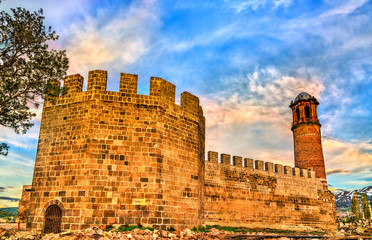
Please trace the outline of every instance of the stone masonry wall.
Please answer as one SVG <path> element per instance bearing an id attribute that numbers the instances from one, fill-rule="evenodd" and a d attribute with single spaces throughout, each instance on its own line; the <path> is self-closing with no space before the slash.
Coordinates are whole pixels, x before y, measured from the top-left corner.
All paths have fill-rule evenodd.
<path id="1" fill-rule="evenodd" d="M 83 79 L 79 74 L 66 77 L 64 84 L 69 94 L 59 97 L 55 105 L 48 103 L 44 103 L 38 147 L 33 180 L 28 221 L 28 228 L 43 231 L 45 211 L 51 204 L 57 204 L 62 210 L 62 231 L 84 229 L 94 225 L 117 224 L 140 224 L 164 229 L 172 226 L 177 229 L 200 225 L 203 220 L 203 195 L 205 122 L 198 98 L 187 92 L 181 93 L 181 106 L 175 104 L 175 86 L 160 78 L 151 78 L 150 96 L 137 94 L 137 75 L 121 73 L 119 93 L 106 91 L 107 71 L 96 70 L 89 72 L 88 90 L 82 93 Z"/>
<path id="2" fill-rule="evenodd" d="M 31 185 L 24 185 L 22 191 L 22 196 L 18 206 L 17 221 L 24 222 L 26 222 L 30 205 L 30 201 L 31 193 L 29 190 L 33 189 Z"/>
<path id="3" fill-rule="evenodd" d="M 297 230 L 324 230 L 336 227 L 336 212 L 334 195 L 329 191 L 324 189 L 320 179 L 315 178 L 315 172 L 271 163 L 234 156 L 232 160 L 229 154 L 221 154 L 221 163 L 218 162 L 218 152 L 208 152 L 208 159 L 205 163 L 205 224 L 210 225 L 241 226 L 256 228 L 271 228 Z"/>

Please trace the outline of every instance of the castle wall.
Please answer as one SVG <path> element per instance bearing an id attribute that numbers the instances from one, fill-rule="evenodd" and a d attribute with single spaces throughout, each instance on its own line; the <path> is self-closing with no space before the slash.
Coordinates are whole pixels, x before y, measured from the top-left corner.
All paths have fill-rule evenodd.
<path id="1" fill-rule="evenodd" d="M 232 160 L 229 154 L 221 154 L 221 163 L 218 162 L 218 152 L 208 152 L 208 159 L 205 163 L 205 224 L 209 225 L 240 226 L 255 228 L 271 228 L 297 230 L 323 230 L 336 227 L 335 216 L 336 212 L 334 195 L 329 191 L 324 189 L 320 179 L 315 178 L 315 172 L 271 163 L 234 156 Z"/>
<path id="2" fill-rule="evenodd" d="M 30 205 L 30 201 L 31 193 L 29 190 L 33 189 L 31 185 L 24 185 L 22 190 L 22 194 L 21 199 L 18 206 L 17 219 L 17 221 L 24 222 L 26 222 Z"/>
<path id="3" fill-rule="evenodd" d="M 326 189 L 314 170 L 292 167 L 239 157 L 222 154 L 220 164 L 217 152 L 208 152 L 208 160 L 204 162 L 205 120 L 197 97 L 187 92 L 182 93 L 180 106 L 175 104 L 175 86 L 160 78 L 150 78 L 150 95 L 137 95 L 137 75 L 121 73 L 119 92 L 106 92 L 107 72 L 97 70 L 89 72 L 87 91 L 82 92 L 83 78 L 78 74 L 65 77 L 64 86 L 69 93 L 58 98 L 55 104 L 48 102 L 44 104 L 32 187 L 23 192 L 20 209 L 28 209 L 27 227 L 39 231 L 44 229 L 48 208 L 62 210 L 61 231 L 85 229 L 94 225 L 123 224 L 138 224 L 163 229 L 171 227 L 178 229 L 189 228 L 203 224 L 259 228 L 271 228 L 297 230 L 323 230 L 335 227 L 335 202 L 333 194 Z M 296 162 L 313 164 L 320 161 L 317 155 L 322 157 L 319 125 L 301 123 L 294 127 L 295 151 L 305 158 Z"/>
<path id="4" fill-rule="evenodd" d="M 39 140 L 30 203 L 30 214 L 28 218 L 28 228 L 43 230 L 45 210 L 54 203 L 62 209 L 62 230 L 77 230 L 87 228 L 93 225 L 117 224 L 140 224 L 164 229 L 169 227 L 182 228 L 200 225 L 203 220 L 203 184 L 205 124 L 198 98 L 187 92 L 181 93 L 181 107 L 175 104 L 175 85 L 159 78 L 151 78 L 149 96 L 137 94 L 137 75 L 121 74 L 119 93 L 106 91 L 107 72 L 98 70 L 89 72 L 88 90 L 82 93 L 83 79 L 79 74 L 66 77 L 64 85 L 68 90 L 68 94 L 60 97 L 55 104 L 45 103 L 42 116 Z"/>

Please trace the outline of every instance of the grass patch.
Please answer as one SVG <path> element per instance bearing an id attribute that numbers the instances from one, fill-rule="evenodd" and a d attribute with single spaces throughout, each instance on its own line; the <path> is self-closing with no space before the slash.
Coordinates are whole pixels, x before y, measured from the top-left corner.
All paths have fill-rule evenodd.
<path id="1" fill-rule="evenodd" d="M 111 225 L 107 225 L 105 229 L 102 230 L 105 231 L 110 231 L 115 228 Z"/>
<path id="2" fill-rule="evenodd" d="M 304 234 L 313 235 L 323 235 L 323 232 L 319 232 L 315 231 L 308 232 L 302 231 L 300 232 L 292 230 L 273 229 L 267 228 L 257 228 L 237 227 L 224 226 L 216 225 L 207 225 L 206 227 L 202 226 L 198 228 L 194 226 L 191 230 L 195 232 L 208 232 L 213 228 L 217 229 L 218 230 L 223 230 L 228 232 L 245 233 L 252 233 L 256 232 L 271 233 L 279 234 L 292 235 L 300 235 Z"/>
<path id="3" fill-rule="evenodd" d="M 153 229 L 155 228 L 148 227 L 144 227 L 136 225 L 123 225 L 119 227 L 118 230 L 119 232 L 126 231 L 131 231 L 135 229 L 145 230 L 147 229 L 151 231 L 155 230 Z"/>
<path id="4" fill-rule="evenodd" d="M 176 230 L 172 225 L 171 227 L 167 229 L 167 231 L 172 232 L 176 231 Z"/>

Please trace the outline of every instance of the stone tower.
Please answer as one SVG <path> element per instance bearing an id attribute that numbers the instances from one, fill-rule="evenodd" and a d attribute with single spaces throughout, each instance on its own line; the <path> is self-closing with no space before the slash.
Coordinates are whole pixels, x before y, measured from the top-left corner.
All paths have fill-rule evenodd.
<path id="1" fill-rule="evenodd" d="M 173 227 L 177 229 L 202 225 L 203 218 L 204 139 L 205 127 L 203 113 L 197 97 L 187 92 L 181 93 L 181 105 L 175 104 L 175 85 L 160 78 L 152 77 L 150 81 L 150 95 L 137 95 L 137 75 L 121 73 L 119 92 L 106 91 L 107 72 L 99 70 L 89 71 L 87 91 L 82 91 L 83 77 L 77 74 L 66 77 L 64 83 L 67 93 L 57 99 L 55 104 L 48 102 L 44 104 L 33 180 L 31 188 L 30 205 L 27 223 L 28 228 L 48 233 L 84 229 L 97 225 L 124 224 L 130 225 L 135 224 L 162 229 Z"/>
<path id="2" fill-rule="evenodd" d="M 320 178 L 323 183 L 326 184 L 326 179 L 324 159 L 323 154 L 321 140 L 320 123 L 317 114 L 317 106 L 319 103 L 315 97 L 308 94 L 309 93 L 301 92 L 289 106 L 292 109 L 293 115 L 292 129 L 294 141 L 294 145 L 295 167 L 315 170 L 316 178 Z"/>

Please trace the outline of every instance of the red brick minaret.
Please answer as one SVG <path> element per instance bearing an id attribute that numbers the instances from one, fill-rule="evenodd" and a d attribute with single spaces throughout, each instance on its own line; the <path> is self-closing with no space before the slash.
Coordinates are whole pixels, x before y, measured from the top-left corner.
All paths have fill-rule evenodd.
<path id="1" fill-rule="evenodd" d="M 306 169 L 311 169 L 316 172 L 316 177 L 321 179 L 321 180 L 325 185 L 327 183 L 326 178 L 325 167 L 322 148 L 320 127 L 321 127 L 317 114 L 317 106 L 319 103 L 315 97 L 309 95 L 309 94 L 302 91 L 289 106 L 292 110 L 293 114 L 293 121 L 291 130 L 293 131 L 294 145 L 295 167 Z"/>

